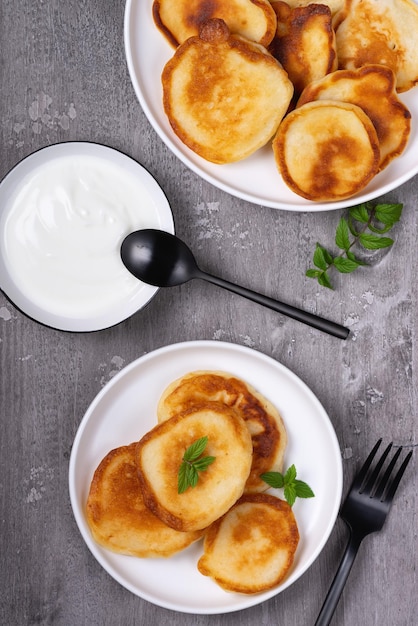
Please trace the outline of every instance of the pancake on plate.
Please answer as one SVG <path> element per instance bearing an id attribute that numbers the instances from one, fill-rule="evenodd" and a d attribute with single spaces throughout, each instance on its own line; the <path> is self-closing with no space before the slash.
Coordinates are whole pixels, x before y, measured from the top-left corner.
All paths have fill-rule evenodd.
<path id="1" fill-rule="evenodd" d="M 396 77 L 398 92 L 405 92 L 418 83 L 418 48 L 417 43 L 418 21 L 418 7 L 413 0 L 346 0 L 344 8 L 336 15 L 334 25 L 336 34 L 337 50 L 340 69 L 353 69 L 372 64 L 379 64 L 388 66 L 393 70 Z"/>
<path id="2" fill-rule="evenodd" d="M 299 539 L 299 532 L 293 512 L 287 502 L 268 494 L 249 494 L 243 496 L 223 517 L 210 526 L 204 537 L 204 553 L 198 562 L 198 568 L 201 573 L 212 578 L 225 590 L 248 594 L 257 593 L 274 587 L 283 581 L 292 566 Z"/>
<path id="3" fill-rule="evenodd" d="M 330 8 L 323 4 L 309 4 L 305 6 L 292 8 L 285 2 L 281 0 L 272 1 L 272 6 L 277 16 L 277 28 L 275 36 L 268 48 L 272 55 L 282 64 L 294 86 L 295 94 L 299 96 L 305 86 L 337 69 L 338 64 L 336 52 L 335 36 L 332 24 L 332 16 Z"/>
<path id="4" fill-rule="evenodd" d="M 293 192 L 309 200 L 325 202 L 339 200 L 350 197 L 361 191 L 372 179 L 378 171 L 380 162 L 380 153 L 379 142 L 376 131 L 370 119 L 359 106 L 347 103 L 329 100 L 320 100 L 304 104 L 288 114 L 280 126 L 273 143 L 275 161 L 284 181 Z"/>
<path id="5" fill-rule="evenodd" d="M 220 18 L 225 21 L 231 32 L 242 36 L 250 40 L 267 46 L 273 38 L 276 26 L 276 17 L 268 0 L 153 0 L 153 16 L 156 25 L 172 46 L 176 47 L 190 37 L 198 35 L 201 26 L 210 18 Z"/>
<path id="6" fill-rule="evenodd" d="M 172 528 L 182 531 L 192 531 L 204 529 L 229 509 L 242 494 L 251 468 L 252 456 L 252 444 L 251 437 L 244 421 L 235 410 L 220 403 L 206 402 L 170 419 L 158 424 L 139 441 L 136 448 L 136 461 L 139 479 L 145 503 L 151 511 Z M 181 493 L 178 492 L 178 474 L 186 450 L 194 443 L 204 437 L 208 437 L 208 442 L 203 455 L 216 457 L 205 471 L 200 472 L 197 484 Z"/>
<path id="7" fill-rule="evenodd" d="M 347 102 L 359 106 L 370 118 L 376 130 L 379 141 L 380 151 L 380 170 L 384 169 L 393 159 L 402 153 L 408 141 L 411 125 L 411 115 L 408 109 L 398 98 L 396 90 L 396 80 L 392 70 L 388 66 L 376 65 L 369 65 L 355 70 L 339 70 L 307 86 L 298 101 L 298 107 L 313 100 L 335 100 Z"/>
<path id="8" fill-rule="evenodd" d="M 210 19 L 202 26 L 199 36 L 189 38 L 177 48 L 173 56 L 167 63 L 162 71 L 163 106 L 173 131 L 185 145 L 207 161 L 220 164 L 235 162 L 244 159 L 269 142 L 274 134 L 287 110 L 293 94 L 293 86 L 286 73 L 277 60 L 262 46 L 236 35 L 231 34 L 225 22 L 220 19 Z"/>
<path id="9" fill-rule="evenodd" d="M 247 383 L 229 373 L 218 371 L 194 371 L 172 382 L 164 391 L 160 399 L 157 409 L 157 415 L 160 422 L 188 411 L 194 406 L 202 402 L 213 401 L 220 402 L 236 410 L 244 420 L 252 437 L 253 455 L 251 471 L 246 483 L 245 492 L 264 491 L 269 487 L 260 479 L 260 475 L 267 471 L 282 471 L 284 455 L 287 442 L 286 430 L 281 416 L 276 407 L 266 398 Z"/>
<path id="10" fill-rule="evenodd" d="M 115 552 L 140 557 L 168 557 L 182 550 L 201 537 L 202 532 L 178 532 L 165 524 L 146 507 L 143 500 L 138 477 L 135 456 L 137 441 L 127 446 L 118 447 L 107 454 L 96 469 L 91 484 L 86 507 L 87 521 L 93 537 L 98 544 Z"/>

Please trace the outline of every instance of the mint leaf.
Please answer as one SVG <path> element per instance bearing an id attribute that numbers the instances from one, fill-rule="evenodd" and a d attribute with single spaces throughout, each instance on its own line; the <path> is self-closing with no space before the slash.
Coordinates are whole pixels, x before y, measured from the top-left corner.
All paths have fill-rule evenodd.
<path id="1" fill-rule="evenodd" d="M 270 487 L 277 488 L 283 488 L 284 486 L 284 478 L 282 474 L 279 472 L 271 471 L 265 473 L 260 476 L 263 481 L 267 483 Z"/>
<path id="2" fill-rule="evenodd" d="M 318 283 L 322 286 L 332 289 L 332 285 L 329 278 L 328 274 L 324 271 L 318 278 Z"/>
<path id="3" fill-rule="evenodd" d="M 178 493 L 180 494 L 184 492 L 188 487 L 190 483 L 189 476 L 189 465 L 183 462 L 180 466 L 178 474 Z"/>
<path id="4" fill-rule="evenodd" d="M 213 463 L 215 461 L 215 457 L 211 456 L 208 456 L 200 458 L 193 463 L 193 467 L 198 471 L 203 471 L 207 469 L 209 465 Z"/>
<path id="5" fill-rule="evenodd" d="M 314 278 L 318 278 L 322 273 L 322 271 L 320 270 L 316 270 L 311 268 L 306 271 L 306 276 L 309 277 Z"/>
<path id="6" fill-rule="evenodd" d="M 338 257 L 334 260 L 334 264 L 338 271 L 342 273 L 350 273 L 352 272 L 359 267 L 359 263 L 348 258 Z"/>
<path id="7" fill-rule="evenodd" d="M 373 233 L 380 234 L 384 234 L 389 231 L 392 227 L 392 225 L 388 225 L 383 227 L 384 228 L 374 226 L 371 224 L 369 224 L 368 229 Z"/>
<path id="8" fill-rule="evenodd" d="M 284 496 L 290 507 L 292 507 L 295 502 L 297 496 L 296 495 L 296 491 L 294 486 L 291 482 L 290 484 L 284 486 Z"/>
<path id="9" fill-rule="evenodd" d="M 341 218 L 339 223 L 337 227 L 335 241 L 336 245 L 341 249 L 345 251 L 349 250 L 350 247 L 349 228 L 346 218 Z"/>
<path id="10" fill-rule="evenodd" d="M 316 248 L 313 257 L 313 262 L 315 266 L 322 270 L 326 270 L 328 265 L 326 258 L 326 253 L 325 249 L 318 244 L 317 243 Z"/>
<path id="11" fill-rule="evenodd" d="M 386 237 L 380 237 L 375 235 L 363 233 L 359 236 L 359 240 L 363 247 L 370 250 L 374 250 L 389 247 L 393 244 L 393 239 Z"/>
<path id="12" fill-rule="evenodd" d="M 284 480 L 285 484 L 289 484 L 295 480 L 297 474 L 296 469 L 294 464 L 288 468 L 288 469 L 284 476 Z"/>
<path id="13" fill-rule="evenodd" d="M 376 206 L 375 213 L 376 219 L 382 223 L 389 226 L 393 226 L 400 218 L 402 213 L 403 205 L 398 203 L 399 204 L 381 204 Z"/>
<path id="14" fill-rule="evenodd" d="M 369 213 L 366 207 L 366 204 L 362 204 L 357 206 L 349 208 L 349 215 L 355 220 L 361 223 L 367 223 L 369 220 Z"/>
<path id="15" fill-rule="evenodd" d="M 197 440 L 188 447 L 184 455 L 183 460 L 188 461 L 193 461 L 199 458 L 199 457 L 203 452 L 208 442 L 208 437 L 206 436 Z"/>
<path id="16" fill-rule="evenodd" d="M 204 471 L 214 462 L 216 457 L 211 456 L 201 457 L 204 451 L 208 442 L 208 437 L 206 435 L 192 443 L 186 450 L 178 471 L 177 482 L 177 489 L 179 494 L 183 493 L 190 487 L 194 488 L 197 485 L 199 477 L 199 472 Z"/>
<path id="17" fill-rule="evenodd" d="M 194 465 L 190 465 L 189 468 L 188 472 L 188 476 L 189 484 L 192 488 L 196 486 L 198 481 L 198 472 Z"/>
<path id="18" fill-rule="evenodd" d="M 366 263 L 360 260 L 350 251 L 348 251 L 347 254 L 347 258 L 352 261 L 356 263 L 357 263 L 358 266 L 362 266 L 367 265 Z"/>
<path id="19" fill-rule="evenodd" d="M 311 488 L 310 488 L 308 484 L 303 481 L 298 480 L 294 480 L 294 484 L 296 495 L 297 497 L 304 498 L 308 498 L 315 497 L 315 495 Z"/>
<path id="20" fill-rule="evenodd" d="M 288 469 L 284 475 L 282 473 L 275 471 L 270 471 L 263 474 L 259 477 L 271 487 L 279 489 L 283 489 L 284 496 L 289 505 L 292 507 L 297 497 L 302 498 L 310 498 L 315 496 L 311 488 L 304 482 L 296 478 L 297 474 L 295 465 L 293 463 Z"/>
<path id="21" fill-rule="evenodd" d="M 334 267 L 342 274 L 350 273 L 367 264 L 359 260 L 352 251 L 353 246 L 357 244 L 368 250 L 376 250 L 392 246 L 394 242 L 392 238 L 384 236 L 402 216 L 403 205 L 399 203 L 384 203 L 374 206 L 370 203 L 366 202 L 359 205 L 349 208 L 347 218 L 341 217 L 336 230 L 335 243 L 341 252 L 335 257 L 317 241 L 313 257 L 314 266 L 319 269 L 309 268 L 306 272 L 306 276 L 317 280 L 319 285 L 332 289 L 329 271 Z"/>

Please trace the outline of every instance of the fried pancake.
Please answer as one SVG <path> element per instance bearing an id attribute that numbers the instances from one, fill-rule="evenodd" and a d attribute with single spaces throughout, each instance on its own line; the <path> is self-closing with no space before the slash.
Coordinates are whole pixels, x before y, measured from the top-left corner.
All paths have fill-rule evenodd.
<path id="1" fill-rule="evenodd" d="M 201 537 L 202 532 L 179 532 L 167 526 L 146 507 L 143 500 L 138 477 L 135 456 L 137 442 L 130 445 L 117 448 L 107 454 L 96 469 L 91 484 L 87 502 L 86 515 L 91 532 L 96 542 L 106 548 L 115 552 L 140 557 L 168 557 L 185 548 Z"/>
<path id="2" fill-rule="evenodd" d="M 340 69 L 353 69 L 372 64 L 379 64 L 388 66 L 395 72 L 398 92 L 403 92 L 413 87 L 418 81 L 418 48 L 417 43 L 418 21 L 418 6 L 411 0 L 346 0 L 345 6 L 336 16 L 334 24 L 336 33 L 337 51 Z"/>
<path id="3" fill-rule="evenodd" d="M 228 28 L 223 20 L 211 19 L 202 27 L 199 37 L 192 37 L 178 47 L 174 55 L 164 67 L 162 77 L 164 110 L 175 133 L 186 146 L 205 159 L 218 164 L 234 162 L 245 158 L 266 144 L 275 133 L 281 120 L 285 114 L 293 94 L 293 86 L 283 68 L 264 47 L 229 33 Z"/>
<path id="4" fill-rule="evenodd" d="M 276 17 L 268 0 L 153 0 L 153 15 L 156 26 L 163 34 L 172 46 L 176 47 L 192 36 L 197 36 L 201 27 L 209 18 L 220 18 L 224 20 L 232 33 L 240 35 L 250 40 L 267 46 L 273 38 L 276 26 Z"/>
<path id="5" fill-rule="evenodd" d="M 253 455 L 251 471 L 246 483 L 245 492 L 253 492 L 267 489 L 267 485 L 260 479 L 260 475 L 267 471 L 283 471 L 283 460 L 287 442 L 287 435 L 283 421 L 276 407 L 268 400 L 247 383 L 228 373 L 216 371 L 196 371 L 188 374 L 176 380 L 165 389 L 160 399 L 157 409 L 158 420 L 163 421 L 177 414 L 181 414 L 188 411 L 193 406 L 205 401 L 217 401 L 235 409 L 244 420 L 252 437 Z"/>
<path id="6" fill-rule="evenodd" d="M 260 592 L 278 585 L 287 575 L 292 565 L 299 540 L 299 534 L 297 524 L 291 508 L 287 503 L 274 496 L 267 494 L 250 494 L 244 496 L 220 519 L 209 528 L 204 539 L 204 553 L 198 562 L 198 568 L 201 573 L 212 578 L 225 590 L 249 594 Z"/>
<path id="7" fill-rule="evenodd" d="M 297 7 L 306 6 L 310 4 L 322 4 L 328 6 L 331 10 L 333 16 L 341 10 L 344 6 L 344 0 L 287 0 L 288 5 L 293 8 Z"/>
<path id="8" fill-rule="evenodd" d="M 310 82 L 317 80 L 337 69 L 338 64 L 336 52 L 335 36 L 332 24 L 332 16 L 330 8 L 323 4 L 309 4 L 305 6 L 292 8 L 285 1 L 277 0 L 271 3 L 277 17 L 277 28 L 275 36 L 268 49 L 277 60 L 282 64 L 294 86 L 295 94 L 299 95 Z"/>
<path id="9" fill-rule="evenodd" d="M 151 511 L 167 524 L 176 530 L 189 531 L 204 529 L 229 509 L 242 494 L 251 468 L 252 454 L 252 444 L 250 435 L 244 421 L 234 410 L 220 403 L 212 402 L 193 407 L 187 412 L 159 424 L 143 437 L 137 445 L 136 452 L 136 459 L 138 474 L 145 503 Z M 199 479 L 195 487 L 190 487 L 183 493 L 178 494 L 178 472 L 186 449 L 193 443 L 204 436 L 208 436 L 208 443 L 203 456 L 214 456 L 215 460 L 206 470 L 199 473 Z"/>
<path id="10" fill-rule="evenodd" d="M 388 67 L 380 65 L 370 65 L 356 70 L 339 70 L 314 83 L 309 84 L 302 93 L 298 103 L 298 107 L 313 100 L 335 100 L 347 102 L 357 105 L 369 116 L 376 130 L 379 141 L 380 151 L 380 170 L 384 169 L 393 159 L 402 153 L 408 141 L 411 125 L 411 115 L 408 109 L 398 98 L 396 90 L 396 80 L 392 70 Z"/>
<path id="11" fill-rule="evenodd" d="M 307 103 L 291 112 L 282 123 L 273 141 L 275 161 L 284 181 L 296 194 L 313 201 L 333 201 L 351 197 L 364 188 L 379 170 L 380 156 L 379 143 L 376 131 L 370 119 L 359 106 L 348 103 L 328 100 L 320 100 Z"/>

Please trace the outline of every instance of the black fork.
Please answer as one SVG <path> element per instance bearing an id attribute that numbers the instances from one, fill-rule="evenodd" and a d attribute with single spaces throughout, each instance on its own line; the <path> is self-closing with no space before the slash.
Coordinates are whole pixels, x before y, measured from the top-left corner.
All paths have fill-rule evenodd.
<path id="1" fill-rule="evenodd" d="M 340 511 L 340 516 L 347 523 L 350 533 L 350 537 L 343 557 L 316 622 L 314 626 L 327 626 L 330 622 L 349 574 L 362 540 L 369 534 L 381 530 L 391 507 L 394 495 L 404 472 L 412 456 L 412 450 L 408 453 L 395 475 L 391 476 L 403 447 L 398 448 L 384 471 L 383 466 L 393 445 L 391 442 L 384 451 L 373 469 L 371 465 L 382 441 L 381 438 L 376 444 L 355 478 L 345 501 Z"/>

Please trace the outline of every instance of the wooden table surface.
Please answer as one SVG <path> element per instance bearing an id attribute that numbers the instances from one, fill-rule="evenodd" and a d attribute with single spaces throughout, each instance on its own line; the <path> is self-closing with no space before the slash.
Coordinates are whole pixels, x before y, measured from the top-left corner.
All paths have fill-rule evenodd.
<path id="1" fill-rule="evenodd" d="M 309 386 L 327 411 L 338 437 L 344 472 L 344 494 L 357 467 L 379 436 L 411 450 L 417 446 L 418 290 L 415 271 L 418 263 L 417 175 L 383 199 L 404 205 L 402 219 L 393 229 L 394 247 L 369 255 L 369 265 L 349 275 L 332 274 L 335 290 L 325 289 L 306 276 L 317 240 L 335 252 L 334 233 L 344 210 L 317 213 L 276 210 L 246 202 L 219 190 L 186 168 L 164 145 L 141 110 L 128 75 L 123 46 L 124 2 L 2 0 L 0 8 L 1 82 L 0 113 L 0 177 L 31 152 L 57 142 L 80 140 L 99 142 L 127 153 L 149 169 L 169 197 L 178 234 L 192 246 L 202 268 L 349 326 L 351 334 L 347 341 L 338 340 L 201 281 L 159 292 L 144 310 L 114 328 L 94 333 L 63 333 L 29 320 L 0 293 L 0 526 L 0 623 L 10 626 L 33 624 L 61 626 L 116 625 L 250 626 L 257 625 L 309 626 L 314 623 L 341 556 L 347 536 L 345 525 L 339 518 L 324 549 L 308 571 L 294 585 L 269 600 L 243 611 L 208 616 L 176 612 L 152 604 L 124 589 L 99 565 L 84 543 L 73 516 L 68 492 L 68 467 L 73 441 L 82 417 L 97 393 L 127 364 L 161 346 L 197 339 L 226 341 L 255 349 L 285 365 Z M 332 622 L 341 626 L 411 626 L 417 623 L 418 602 L 417 585 L 417 457 L 415 452 L 383 531 L 365 539 Z"/>

